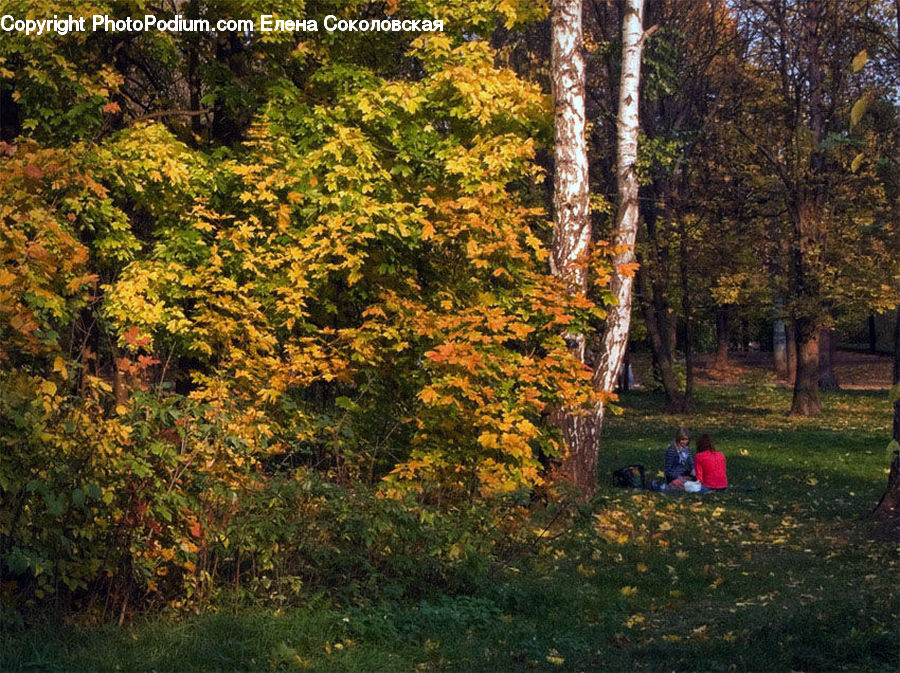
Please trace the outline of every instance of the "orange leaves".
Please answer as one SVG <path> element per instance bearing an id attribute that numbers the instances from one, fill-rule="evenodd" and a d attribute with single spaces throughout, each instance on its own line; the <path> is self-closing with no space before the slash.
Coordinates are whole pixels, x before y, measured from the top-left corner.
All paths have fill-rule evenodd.
<path id="1" fill-rule="evenodd" d="M 186 522 L 189 534 L 195 538 L 201 538 L 203 535 L 202 527 L 198 521 L 194 519 L 188 519 Z"/>
<path id="2" fill-rule="evenodd" d="M 433 351 L 428 351 L 423 355 L 436 363 L 451 365 L 458 365 L 470 372 L 474 372 L 478 370 L 483 362 L 481 357 L 472 344 L 464 343 L 448 343 L 437 346 Z"/>
<path id="3" fill-rule="evenodd" d="M 151 339 L 147 336 L 142 336 L 139 328 L 135 327 L 131 327 L 122 334 L 122 338 L 125 343 L 130 346 L 139 347 L 150 345 Z"/>
<path id="4" fill-rule="evenodd" d="M 97 278 L 86 266 L 89 253 L 72 229 L 72 212 L 63 212 L 61 204 L 71 203 L 72 194 L 78 191 L 83 177 L 73 170 L 71 161 L 60 151 L 39 149 L 34 143 L 23 142 L 11 153 L 6 145 L 7 156 L 0 161 L 0 251 L 0 318 L 9 328 L 0 347 L 0 360 L 8 349 L 21 349 L 29 354 L 52 353 L 56 347 L 57 327 L 88 301 Z"/>
<path id="5" fill-rule="evenodd" d="M 43 177 L 43 171 L 39 168 L 32 164 L 28 164 L 22 169 L 22 173 L 25 177 L 33 180 L 37 180 Z"/>
<path id="6" fill-rule="evenodd" d="M 616 267 L 617 271 L 621 276 L 626 277 L 633 277 L 641 265 L 635 262 L 633 263 L 628 263 L 619 265 Z"/>
<path id="7" fill-rule="evenodd" d="M 99 275 L 92 273 L 86 273 L 69 280 L 65 287 L 68 292 L 75 293 L 84 287 L 96 284 L 99 279 Z"/>

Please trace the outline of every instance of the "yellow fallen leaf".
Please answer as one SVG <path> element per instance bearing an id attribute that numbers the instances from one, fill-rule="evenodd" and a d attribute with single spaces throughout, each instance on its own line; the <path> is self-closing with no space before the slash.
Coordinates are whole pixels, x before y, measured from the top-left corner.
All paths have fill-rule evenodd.
<path id="1" fill-rule="evenodd" d="M 636 614 L 631 616 L 626 620 L 625 624 L 627 628 L 633 628 L 636 624 L 640 624 L 645 622 L 645 617 L 640 614 Z"/>
<path id="2" fill-rule="evenodd" d="M 637 591 L 636 587 L 629 586 L 625 586 L 620 589 L 620 593 L 625 596 L 630 596 L 634 595 Z"/>
<path id="3" fill-rule="evenodd" d="M 639 572 L 647 572 L 648 568 L 648 567 L 645 563 L 641 562 L 639 562 L 636 567 Z"/>
<path id="4" fill-rule="evenodd" d="M 546 661 L 554 665 L 559 666 L 563 664 L 565 660 L 562 656 L 560 656 L 559 652 L 555 649 L 551 649 L 546 657 Z"/>

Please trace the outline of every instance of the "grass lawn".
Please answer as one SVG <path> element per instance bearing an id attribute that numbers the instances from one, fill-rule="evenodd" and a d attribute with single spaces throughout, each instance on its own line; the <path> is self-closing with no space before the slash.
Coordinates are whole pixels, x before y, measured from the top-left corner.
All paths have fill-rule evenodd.
<path id="1" fill-rule="evenodd" d="M 122 628 L 79 626 L 49 622 L 0 633 L 0 671 L 236 671 L 299 670 L 338 671 L 897 671 L 900 661 L 898 581 L 900 565 L 897 542 L 870 539 L 866 517 L 886 485 L 889 408 L 884 391 L 848 391 L 824 395 L 824 414 L 813 420 L 787 419 L 790 391 L 762 384 L 699 389 L 697 413 L 686 419 L 660 414 L 660 399 L 648 393 L 632 392 L 624 399 L 625 415 L 609 419 L 601 445 L 601 486 L 591 511 L 565 531 L 554 530 L 543 545 L 476 584 L 468 595 L 434 596 L 417 603 L 390 602 L 353 606 L 339 604 L 323 594 L 281 613 L 248 608 L 235 614 L 143 618 Z M 703 495 L 667 495 L 612 489 L 608 472 L 634 461 L 656 470 L 675 427 L 688 424 L 695 438 L 707 431 L 727 458 L 730 481 L 756 489 Z"/>

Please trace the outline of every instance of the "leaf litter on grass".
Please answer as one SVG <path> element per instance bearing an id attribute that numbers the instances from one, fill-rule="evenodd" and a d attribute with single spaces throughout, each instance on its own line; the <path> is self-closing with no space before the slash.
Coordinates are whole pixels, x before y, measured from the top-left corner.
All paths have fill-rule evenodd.
<path id="1" fill-rule="evenodd" d="M 596 527 L 599 538 L 615 546 L 617 553 L 655 568 L 650 574 L 634 571 L 623 583 L 640 591 L 648 609 L 622 613 L 621 630 L 641 630 L 647 643 L 662 639 L 669 647 L 717 641 L 726 644 L 749 644 L 761 634 L 775 639 L 775 662 L 790 663 L 793 649 L 806 648 L 813 633 L 808 624 L 842 625 L 839 615 L 853 614 L 853 625 L 831 634 L 835 643 L 851 639 L 875 653 L 889 633 L 876 613 L 897 620 L 897 592 L 891 573 L 897 571 L 896 547 L 869 542 L 861 523 L 883 483 L 882 470 L 871 448 L 889 428 L 889 416 L 870 396 L 858 395 L 837 402 L 826 395 L 826 414 L 812 421 L 786 418 L 774 402 L 783 402 L 781 391 L 706 391 L 694 432 L 710 431 L 727 458 L 731 482 L 759 484 L 759 490 L 751 494 L 734 492 L 704 496 L 637 496 L 604 489 Z M 646 439 L 685 422 L 662 414 L 633 418 L 626 414 L 611 421 L 604 439 L 619 463 L 634 462 L 651 466 L 661 459 L 666 437 L 662 435 L 655 450 Z M 730 408 L 740 399 L 766 411 L 747 425 Z M 663 557 L 670 576 L 678 578 L 678 588 L 663 592 L 655 559 Z M 778 624 L 787 630 L 781 639 L 771 635 Z M 640 649 L 641 639 L 630 638 L 627 647 Z M 724 408 L 707 413 L 716 404 Z M 858 429 L 848 437 L 847 428 Z M 859 606 L 878 606 L 874 611 Z"/>

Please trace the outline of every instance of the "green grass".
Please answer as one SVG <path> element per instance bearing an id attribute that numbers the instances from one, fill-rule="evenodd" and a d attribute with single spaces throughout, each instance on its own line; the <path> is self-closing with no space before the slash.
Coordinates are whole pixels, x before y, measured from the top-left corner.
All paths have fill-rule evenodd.
<path id="1" fill-rule="evenodd" d="M 122 628 L 77 626 L 50 620 L 0 634 L 0 671 L 253 671 L 262 670 L 371 671 L 896 671 L 900 662 L 897 543 L 869 540 L 867 516 L 884 488 L 890 418 L 885 393 L 856 391 L 825 395 L 823 415 L 813 420 L 788 419 L 789 391 L 768 386 L 699 389 L 697 413 L 685 418 L 662 415 L 658 398 L 648 393 L 630 393 L 623 402 L 626 412 L 609 420 L 601 446 L 601 488 L 590 512 L 566 530 L 553 530 L 543 545 L 484 579 L 471 595 L 435 596 L 417 603 L 338 604 L 323 593 L 281 613 L 250 608 L 236 613 L 185 617 L 146 616 Z M 694 496 L 630 492 L 609 487 L 610 470 L 635 461 L 656 469 L 675 426 L 688 425 L 695 436 L 708 431 L 727 458 L 730 481 L 756 489 Z"/>

